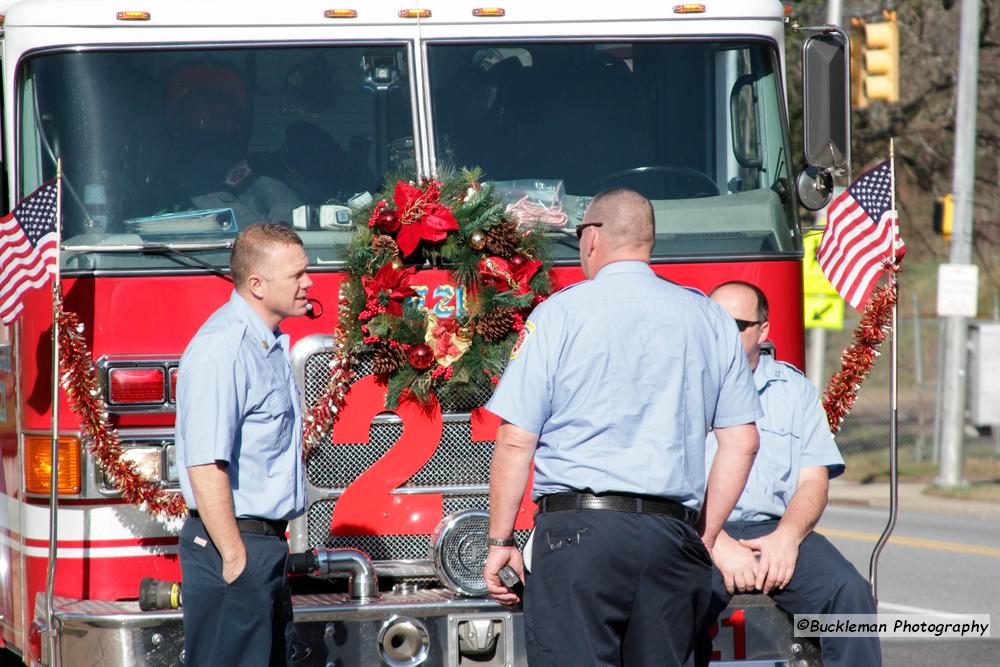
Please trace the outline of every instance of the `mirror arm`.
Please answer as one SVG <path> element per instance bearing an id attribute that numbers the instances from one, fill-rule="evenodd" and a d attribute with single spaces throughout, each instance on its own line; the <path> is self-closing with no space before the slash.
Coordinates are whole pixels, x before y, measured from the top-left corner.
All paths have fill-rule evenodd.
<path id="1" fill-rule="evenodd" d="M 846 35 L 846 31 L 844 31 L 842 27 L 832 24 L 828 24 L 807 26 L 803 26 L 794 21 L 789 27 L 794 31 L 798 31 L 811 33 L 840 32 Z"/>

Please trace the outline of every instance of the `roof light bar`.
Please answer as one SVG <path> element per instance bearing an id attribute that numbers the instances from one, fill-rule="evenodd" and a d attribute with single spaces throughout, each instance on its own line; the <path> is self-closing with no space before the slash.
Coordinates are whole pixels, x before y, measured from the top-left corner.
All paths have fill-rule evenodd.
<path id="1" fill-rule="evenodd" d="M 145 11 L 122 11 L 116 13 L 117 20 L 124 21 L 149 21 L 151 17 L 150 13 Z"/>
<path id="2" fill-rule="evenodd" d="M 329 9 L 324 12 L 324 18 L 337 19 L 350 19 L 357 18 L 358 14 L 357 10 L 353 9 Z"/>

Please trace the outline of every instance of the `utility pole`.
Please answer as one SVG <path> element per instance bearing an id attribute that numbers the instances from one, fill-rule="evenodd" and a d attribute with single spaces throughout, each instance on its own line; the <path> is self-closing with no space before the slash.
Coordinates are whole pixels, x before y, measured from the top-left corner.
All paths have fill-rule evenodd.
<path id="1" fill-rule="evenodd" d="M 970 265 L 972 244 L 976 133 L 979 22 L 980 0 L 962 0 L 961 7 L 953 182 L 954 204 L 954 219 L 949 262 L 956 265 Z M 968 332 L 967 318 L 960 316 L 950 316 L 946 319 L 941 450 L 939 475 L 936 483 L 943 486 L 958 486 L 963 484 L 962 441 L 965 417 L 968 350 L 967 346 Z"/>

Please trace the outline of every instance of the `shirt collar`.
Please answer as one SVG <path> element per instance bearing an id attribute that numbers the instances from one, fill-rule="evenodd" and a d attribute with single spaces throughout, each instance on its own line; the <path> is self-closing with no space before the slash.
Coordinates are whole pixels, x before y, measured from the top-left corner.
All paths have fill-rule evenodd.
<path id="1" fill-rule="evenodd" d="M 761 353 L 758 358 L 758 363 L 756 368 L 753 373 L 755 385 L 759 394 L 771 381 L 788 381 L 783 374 L 782 366 L 778 363 L 768 354 Z"/>
<path id="2" fill-rule="evenodd" d="M 595 280 L 605 276 L 627 273 L 639 274 L 640 273 L 654 273 L 648 263 L 636 260 L 621 260 L 610 263 L 602 268 L 595 277 Z"/>
<path id="3" fill-rule="evenodd" d="M 288 336 L 284 334 L 278 329 L 272 332 L 241 294 L 234 290 L 231 295 L 229 302 L 238 316 L 248 327 L 251 333 L 252 340 L 268 354 L 279 344 L 286 350 Z"/>

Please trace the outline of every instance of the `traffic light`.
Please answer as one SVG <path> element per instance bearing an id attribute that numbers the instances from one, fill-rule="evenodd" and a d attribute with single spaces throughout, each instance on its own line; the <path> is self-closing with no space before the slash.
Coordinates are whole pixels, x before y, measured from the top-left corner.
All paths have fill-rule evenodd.
<path id="1" fill-rule="evenodd" d="M 899 101 L 899 37 L 898 26 L 893 13 L 888 13 L 885 21 L 876 23 L 865 23 L 863 27 L 864 35 L 863 61 L 864 95 L 869 100 L 878 100 L 894 103 Z"/>
<path id="2" fill-rule="evenodd" d="M 849 35 L 850 39 L 850 70 L 851 92 L 851 105 L 853 109 L 862 110 L 868 108 L 868 100 L 865 94 L 863 58 L 864 28 L 864 21 L 856 16 L 850 20 L 851 28 Z"/>
<path id="3" fill-rule="evenodd" d="M 933 230 L 936 234 L 942 235 L 946 241 L 951 239 L 952 234 L 953 212 L 953 195 L 950 193 L 936 199 L 934 207 Z"/>

